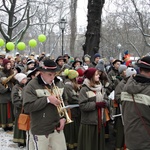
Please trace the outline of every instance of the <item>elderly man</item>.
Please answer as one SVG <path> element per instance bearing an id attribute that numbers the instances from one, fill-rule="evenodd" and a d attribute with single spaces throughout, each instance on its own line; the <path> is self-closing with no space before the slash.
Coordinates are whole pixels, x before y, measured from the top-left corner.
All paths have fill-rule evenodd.
<path id="1" fill-rule="evenodd" d="M 31 117 L 31 131 L 34 137 L 34 142 L 36 146 L 36 150 L 66 150 L 66 144 L 63 131 L 66 121 L 65 116 L 61 115 L 58 111 L 61 101 L 58 97 L 62 97 L 65 98 L 65 95 L 63 91 L 64 87 L 63 83 L 58 79 L 55 77 L 56 73 L 58 70 L 56 63 L 52 60 L 45 58 L 44 60 L 40 62 L 39 68 L 40 74 L 29 82 L 24 92 L 23 98 L 24 108 L 25 112 L 26 112 L 30 113 Z"/>

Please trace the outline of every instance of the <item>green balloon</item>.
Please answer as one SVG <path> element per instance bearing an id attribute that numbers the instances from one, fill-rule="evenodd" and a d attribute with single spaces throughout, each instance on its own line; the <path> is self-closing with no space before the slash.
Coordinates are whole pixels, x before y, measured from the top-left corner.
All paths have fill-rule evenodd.
<path id="1" fill-rule="evenodd" d="M 38 40 L 41 42 L 45 42 L 46 40 L 46 36 L 44 34 L 40 34 L 38 37 Z"/>
<path id="2" fill-rule="evenodd" d="M 26 47 L 25 43 L 23 42 L 19 42 L 17 45 L 18 50 L 24 50 Z"/>
<path id="3" fill-rule="evenodd" d="M 13 42 L 9 42 L 6 44 L 6 48 L 9 50 L 14 50 L 15 46 Z"/>
<path id="4" fill-rule="evenodd" d="M 0 39 L 0 47 L 4 45 L 4 40 L 2 39 Z"/>
<path id="5" fill-rule="evenodd" d="M 29 42 L 29 46 L 32 47 L 36 47 L 37 45 L 37 41 L 35 39 L 31 39 Z"/>

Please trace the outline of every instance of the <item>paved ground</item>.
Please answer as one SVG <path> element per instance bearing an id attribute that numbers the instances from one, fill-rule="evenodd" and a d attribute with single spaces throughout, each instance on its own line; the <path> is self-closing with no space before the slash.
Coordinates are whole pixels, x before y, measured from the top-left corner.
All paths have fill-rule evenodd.
<path id="1" fill-rule="evenodd" d="M 13 140 L 13 132 L 7 131 L 9 132 L 4 132 L 2 128 L 0 128 L 0 150 L 20 150 L 20 147 L 19 149 L 17 144 L 13 143 L 12 138 Z M 22 148 L 22 150 L 25 150 L 25 148 Z"/>

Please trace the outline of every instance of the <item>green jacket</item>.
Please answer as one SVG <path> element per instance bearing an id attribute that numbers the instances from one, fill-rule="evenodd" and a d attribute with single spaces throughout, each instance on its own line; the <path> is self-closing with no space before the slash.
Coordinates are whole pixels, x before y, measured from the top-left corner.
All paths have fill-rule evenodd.
<path id="1" fill-rule="evenodd" d="M 93 125 L 97 125 L 98 123 L 98 116 L 96 106 L 96 96 L 95 96 L 93 91 L 92 91 L 85 85 L 83 85 L 80 91 L 79 98 L 79 104 L 81 112 L 81 122 L 82 124 Z"/>
<path id="2" fill-rule="evenodd" d="M 150 135 L 146 129 L 147 126 L 150 132 L 150 78 L 148 78 L 142 75 L 137 75 L 134 77 L 129 78 L 125 86 L 124 87 L 123 91 L 121 94 L 122 108 L 124 121 L 125 141 L 127 148 L 133 150 L 150 150 Z M 140 118 L 139 111 L 141 115 L 146 125 L 146 126 L 144 125 L 142 119 Z M 134 95 L 135 103 L 134 102 L 132 97 L 132 93 Z M 135 105 L 136 103 L 136 107 Z"/>
<path id="3" fill-rule="evenodd" d="M 40 76 L 39 74 L 39 76 L 30 81 L 27 85 L 23 93 L 23 101 L 24 109 L 26 113 L 30 113 L 31 119 L 31 131 L 33 135 L 47 135 L 53 132 L 55 129 L 59 124 L 60 117 L 58 111 L 57 112 L 57 107 L 52 104 L 47 102 L 47 98 L 51 93 L 46 89 L 44 84 Z M 55 82 L 56 86 L 58 86 L 60 91 L 63 93 L 63 95 L 64 99 L 66 98 L 64 93 L 63 92 L 64 88 L 64 86 L 62 82 L 60 80 L 56 79 Z M 48 87 L 54 92 L 54 88 L 55 89 L 53 85 L 50 86 L 52 87 Z"/>

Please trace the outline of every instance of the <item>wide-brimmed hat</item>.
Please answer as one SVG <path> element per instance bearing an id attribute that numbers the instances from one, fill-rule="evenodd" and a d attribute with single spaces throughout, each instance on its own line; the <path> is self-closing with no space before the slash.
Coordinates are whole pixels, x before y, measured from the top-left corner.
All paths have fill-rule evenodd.
<path id="1" fill-rule="evenodd" d="M 43 60 L 39 63 L 38 71 L 39 70 L 40 71 L 51 72 L 55 72 L 59 71 L 59 70 L 56 63 L 52 60 L 48 58 L 47 58 Z"/>
<path id="2" fill-rule="evenodd" d="M 66 59 L 62 56 L 58 56 L 55 62 L 58 64 L 59 59 L 60 60 L 63 60 L 65 63 Z"/>
<path id="3" fill-rule="evenodd" d="M 82 65 L 82 61 L 78 60 L 76 60 L 72 63 L 72 67 L 76 68 L 75 67 L 75 65 L 77 62 L 81 63 L 79 64 Z"/>
<path id="4" fill-rule="evenodd" d="M 70 57 L 67 53 L 63 55 L 65 56 L 63 57 L 67 57 L 70 58 Z"/>
<path id="5" fill-rule="evenodd" d="M 147 56 L 143 57 L 140 61 L 139 59 L 138 63 L 136 63 L 137 66 L 141 68 L 144 68 L 150 70 L 150 56 Z"/>
<path id="6" fill-rule="evenodd" d="M 31 77 L 31 75 L 32 75 L 39 70 L 36 69 L 38 68 L 33 68 L 35 69 L 28 70 L 27 73 L 27 77 Z"/>
<path id="7" fill-rule="evenodd" d="M 115 59 L 112 63 L 113 65 L 118 62 L 120 62 L 122 65 L 122 61 L 118 59 Z"/>

